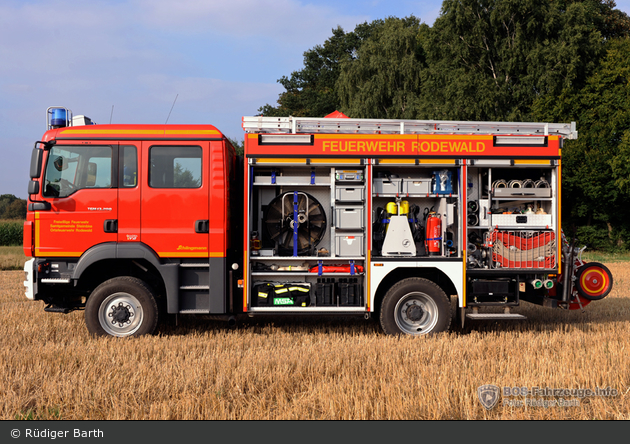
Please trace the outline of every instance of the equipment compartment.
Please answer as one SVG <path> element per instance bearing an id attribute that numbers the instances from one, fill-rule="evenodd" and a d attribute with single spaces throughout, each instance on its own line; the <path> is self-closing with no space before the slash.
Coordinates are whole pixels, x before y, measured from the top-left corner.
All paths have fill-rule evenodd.
<path id="1" fill-rule="evenodd" d="M 376 256 L 405 258 L 412 257 L 459 257 L 461 241 L 459 231 L 460 220 L 459 189 L 459 169 L 454 167 L 442 168 L 438 165 L 394 165 L 390 163 L 375 168 L 374 172 L 372 200 L 372 254 Z M 400 186 L 400 193 L 385 192 L 392 184 Z"/>
<path id="2" fill-rule="evenodd" d="M 310 283 L 300 282 L 261 282 L 253 285 L 255 301 L 257 306 L 270 306 L 274 307 L 283 306 L 289 306 L 306 307 L 310 305 L 311 299 L 310 295 L 311 289 Z"/>

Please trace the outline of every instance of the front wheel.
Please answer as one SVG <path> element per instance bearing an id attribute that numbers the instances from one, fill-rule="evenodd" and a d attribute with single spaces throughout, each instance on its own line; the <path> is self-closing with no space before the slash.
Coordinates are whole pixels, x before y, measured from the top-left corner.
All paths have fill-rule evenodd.
<path id="1" fill-rule="evenodd" d="M 380 315 L 381 326 L 386 334 L 426 335 L 445 331 L 449 329 L 452 317 L 450 300 L 441 288 L 433 282 L 423 278 L 407 278 L 392 286 L 383 299 Z"/>
<path id="2" fill-rule="evenodd" d="M 104 282 L 95 289 L 87 300 L 85 312 L 85 320 L 88 331 L 93 335 L 122 337 L 152 334 L 157 325 L 158 317 L 158 307 L 152 290 L 145 282 L 137 278 L 125 276 L 114 278 Z"/>

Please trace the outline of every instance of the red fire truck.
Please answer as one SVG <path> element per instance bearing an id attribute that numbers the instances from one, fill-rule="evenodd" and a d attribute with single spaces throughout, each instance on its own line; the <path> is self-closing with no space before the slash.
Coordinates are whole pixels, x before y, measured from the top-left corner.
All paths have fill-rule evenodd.
<path id="1" fill-rule="evenodd" d="M 152 333 L 162 315 L 199 314 L 232 322 L 239 316 L 274 315 L 337 315 L 377 317 L 385 333 L 419 335 L 448 331 L 453 322 L 464 324 L 465 319 L 524 319 L 510 310 L 525 301 L 559 309 L 582 309 L 593 300 L 603 299 L 612 289 L 612 276 L 604 264 L 583 262 L 580 250 L 566 240 L 561 230 L 561 151 L 564 140 L 577 138 L 576 124 L 428 121 L 327 118 L 298 118 L 244 117 L 245 155 L 241 158 L 225 136 L 211 125 L 97 125 L 61 106 L 47 109 L 48 130 L 33 149 L 30 170 L 28 213 L 24 228 L 24 252 L 32 258 L 25 265 L 27 299 L 44 301 L 46 311 L 64 313 L 83 308 L 88 330 L 95 335 L 132 336 Z"/>

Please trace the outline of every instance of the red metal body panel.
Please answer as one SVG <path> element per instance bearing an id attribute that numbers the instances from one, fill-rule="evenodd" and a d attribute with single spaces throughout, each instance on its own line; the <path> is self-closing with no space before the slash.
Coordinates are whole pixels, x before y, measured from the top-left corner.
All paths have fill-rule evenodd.
<path id="1" fill-rule="evenodd" d="M 559 158 L 560 154 L 559 136 L 549 136 L 547 146 L 496 146 L 493 136 L 459 135 L 419 135 L 337 134 L 313 134 L 313 144 L 288 145 L 290 144 L 259 144 L 259 134 L 246 134 L 246 155 L 250 157 L 257 156 L 284 156 L 288 157 L 303 156 L 328 156 L 385 157 L 389 156 L 414 157 L 476 158 L 483 157 L 508 157 L 513 158 L 526 157 Z"/>
<path id="2" fill-rule="evenodd" d="M 185 139 L 198 140 L 206 138 L 223 138 L 222 133 L 212 125 L 145 125 L 122 124 L 118 125 L 96 125 L 61 128 L 49 131 L 47 134 L 52 138 L 62 138 L 93 139 L 112 139 L 123 140 L 127 139 L 136 140 L 159 139 Z"/>
<path id="3" fill-rule="evenodd" d="M 210 191 L 209 200 L 209 257 L 225 257 L 229 242 L 231 230 L 228 218 L 230 205 L 228 193 L 229 187 L 226 186 L 230 176 L 228 169 L 228 159 L 224 150 L 224 143 L 221 141 L 210 142 L 209 157 L 210 155 L 209 166 Z"/>

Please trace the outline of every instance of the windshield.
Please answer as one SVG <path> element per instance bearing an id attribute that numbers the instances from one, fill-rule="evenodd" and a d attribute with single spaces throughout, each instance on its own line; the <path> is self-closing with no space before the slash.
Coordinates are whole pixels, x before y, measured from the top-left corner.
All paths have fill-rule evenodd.
<path id="1" fill-rule="evenodd" d="M 95 147 L 75 146 L 54 146 L 49 153 L 45 172 L 43 196 L 48 197 L 66 197 L 78 190 L 86 188 L 110 188 L 112 184 L 112 148 L 108 146 Z"/>

